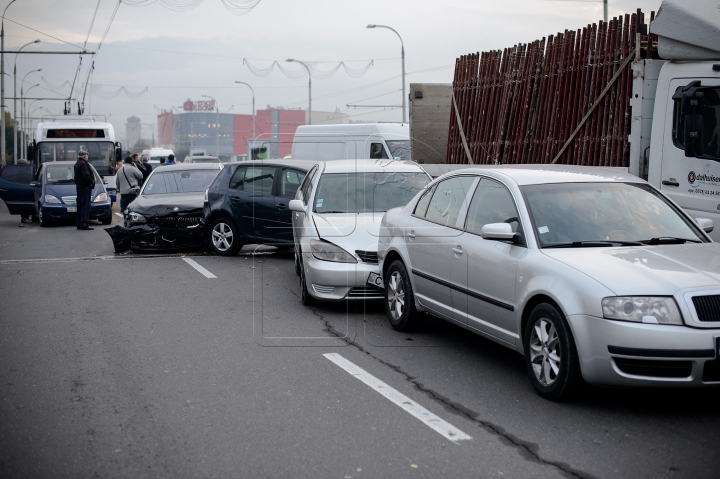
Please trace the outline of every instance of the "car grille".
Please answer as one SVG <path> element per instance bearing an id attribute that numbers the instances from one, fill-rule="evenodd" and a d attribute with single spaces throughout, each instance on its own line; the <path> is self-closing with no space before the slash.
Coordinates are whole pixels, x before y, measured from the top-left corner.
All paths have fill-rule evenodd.
<path id="1" fill-rule="evenodd" d="M 720 295 L 711 295 L 707 296 L 694 296 L 692 299 L 697 315 L 699 321 L 704 322 L 720 322 Z"/>
<path id="2" fill-rule="evenodd" d="M 349 298 L 379 299 L 383 298 L 383 290 L 379 288 L 373 287 L 353 287 L 349 292 L 347 296 Z"/>
<path id="3" fill-rule="evenodd" d="M 186 228 L 199 225 L 201 221 L 201 216 L 191 216 L 189 217 L 157 217 L 152 220 L 152 224 L 159 227 L 168 228 Z"/>
<path id="4" fill-rule="evenodd" d="M 372 264 L 378 264 L 378 256 L 377 252 L 369 251 L 356 250 L 355 252 L 358 256 L 362 262 Z"/>
<path id="5" fill-rule="evenodd" d="M 327 286 L 312 284 L 312 286 L 316 293 L 325 294 L 330 294 L 334 293 L 335 288 L 331 286 Z"/>
<path id="6" fill-rule="evenodd" d="M 681 378 L 689 377 L 692 370 L 692 361 L 669 361 L 647 360 L 620 358 L 615 357 L 614 361 L 620 371 L 631 375 L 652 377 Z"/>
<path id="7" fill-rule="evenodd" d="M 77 197 L 75 196 L 65 196 L 61 197 L 63 203 L 70 205 L 73 205 L 77 203 Z"/>

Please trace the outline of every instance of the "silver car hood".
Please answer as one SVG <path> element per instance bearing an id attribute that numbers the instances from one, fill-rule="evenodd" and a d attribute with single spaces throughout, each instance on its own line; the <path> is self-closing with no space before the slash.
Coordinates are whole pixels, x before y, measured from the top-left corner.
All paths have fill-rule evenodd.
<path id="1" fill-rule="evenodd" d="M 354 254 L 355 250 L 372 251 L 376 253 L 380 226 L 384 212 L 371 213 L 335 214 L 313 214 L 313 219 L 320 238 L 333 243 Z"/>
<path id="2" fill-rule="evenodd" d="M 619 295 L 671 295 L 679 290 L 693 288 L 710 286 L 714 288 L 720 287 L 720 243 L 705 243 L 703 244 L 664 245 L 640 247 L 576 248 L 568 249 L 542 249 L 542 253 L 579 271 L 594 279 Z"/>

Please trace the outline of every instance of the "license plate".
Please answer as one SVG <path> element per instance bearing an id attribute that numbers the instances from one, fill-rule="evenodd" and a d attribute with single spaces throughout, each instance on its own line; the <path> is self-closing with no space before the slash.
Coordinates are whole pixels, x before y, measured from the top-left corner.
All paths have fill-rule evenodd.
<path id="1" fill-rule="evenodd" d="M 73 213 L 77 211 L 77 208 L 75 207 L 67 207 L 67 212 L 69 213 Z"/>
<path id="2" fill-rule="evenodd" d="M 378 273 L 372 272 L 368 275 L 367 284 L 381 288 L 385 287 L 384 286 L 383 281 L 381 277 Z"/>

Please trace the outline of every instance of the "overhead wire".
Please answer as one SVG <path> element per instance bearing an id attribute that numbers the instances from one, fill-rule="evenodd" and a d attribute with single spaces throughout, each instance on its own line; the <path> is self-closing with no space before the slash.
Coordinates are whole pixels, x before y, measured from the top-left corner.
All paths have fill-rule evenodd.
<path id="1" fill-rule="evenodd" d="M 87 90 L 89 84 L 90 76 L 94 69 L 95 61 L 106 38 L 112 25 L 121 4 L 123 0 L 118 0 L 112 14 L 107 26 L 103 34 L 96 50 L 96 53 L 94 57 L 86 78 L 85 86 L 83 94 L 83 98 L 82 102 L 84 103 Z"/>

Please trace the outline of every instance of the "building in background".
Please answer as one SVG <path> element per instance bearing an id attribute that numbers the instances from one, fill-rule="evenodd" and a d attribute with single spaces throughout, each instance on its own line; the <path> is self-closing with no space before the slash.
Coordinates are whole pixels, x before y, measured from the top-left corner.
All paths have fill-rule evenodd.
<path id="1" fill-rule="evenodd" d="M 127 148 L 129 149 L 135 147 L 141 140 L 141 119 L 133 115 L 127 119 L 126 128 L 126 134 Z"/>
<path id="2" fill-rule="evenodd" d="M 267 158 L 280 158 L 290 154 L 292 147 L 292 141 L 297 127 L 306 124 L 307 111 L 270 107 L 256 111 L 255 122 L 255 142 L 252 137 L 253 128 L 252 115 L 242 114 L 218 113 L 215 109 L 215 101 L 197 101 L 187 100 L 183 105 L 183 112 L 162 111 L 158 116 L 158 133 L 159 145 L 164 148 L 172 148 L 181 158 L 193 151 L 203 151 L 208 155 L 241 159 L 247 158 L 249 145 L 254 144 L 254 148 L 265 148 Z M 312 111 L 313 124 L 349 123 L 349 116 L 338 112 L 320 112 Z"/>

